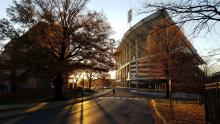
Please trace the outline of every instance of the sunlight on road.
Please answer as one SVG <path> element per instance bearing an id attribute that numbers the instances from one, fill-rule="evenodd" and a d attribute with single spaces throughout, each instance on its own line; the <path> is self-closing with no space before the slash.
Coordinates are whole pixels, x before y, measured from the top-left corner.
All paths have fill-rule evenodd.
<path id="1" fill-rule="evenodd" d="M 117 90 L 117 96 L 113 97 L 111 93 L 102 96 L 95 99 L 83 102 L 72 104 L 68 102 L 68 105 L 64 106 L 56 107 L 48 109 L 44 109 L 48 106 L 53 104 L 48 103 L 40 104 L 39 107 L 35 107 L 31 109 L 27 110 L 31 113 L 19 115 L 15 117 L 11 118 L 5 118 L 0 120 L 0 124 L 128 124 L 126 123 L 135 124 L 138 122 L 138 124 L 144 124 L 148 123 L 151 124 L 155 122 L 152 116 L 152 111 L 146 99 L 130 92 L 126 90 L 122 89 L 123 90 Z M 61 102 L 54 102 L 55 106 Z"/>
<path id="2" fill-rule="evenodd" d="M 30 112 L 34 111 L 39 110 L 46 106 L 48 103 L 44 102 L 46 103 L 39 103 L 35 105 L 35 106 L 30 108 L 25 111 L 26 112 Z"/>

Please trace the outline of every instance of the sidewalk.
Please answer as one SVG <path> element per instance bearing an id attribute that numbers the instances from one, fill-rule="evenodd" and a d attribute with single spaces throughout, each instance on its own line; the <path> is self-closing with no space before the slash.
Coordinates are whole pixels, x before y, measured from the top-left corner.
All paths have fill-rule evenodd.
<path id="1" fill-rule="evenodd" d="M 82 100 L 82 98 L 78 98 L 76 99 L 72 99 L 64 101 L 45 102 L 36 103 L 24 104 L 4 105 L 0 105 L 0 118 L 4 118 L 19 115 L 21 115 L 36 111 L 50 109 L 52 108 L 64 106 L 81 102 Z M 93 95 L 89 96 L 83 98 L 83 102 L 84 101 L 96 98 L 103 95 L 108 93 L 112 91 L 111 89 L 107 89 L 103 91 Z"/>
<path id="2" fill-rule="evenodd" d="M 153 92 L 150 90 L 151 91 L 145 90 L 141 90 L 143 89 L 139 90 L 141 89 L 131 89 L 129 90 L 131 93 L 140 94 L 148 98 L 153 99 L 164 99 L 165 97 L 165 93 L 161 93 Z"/>

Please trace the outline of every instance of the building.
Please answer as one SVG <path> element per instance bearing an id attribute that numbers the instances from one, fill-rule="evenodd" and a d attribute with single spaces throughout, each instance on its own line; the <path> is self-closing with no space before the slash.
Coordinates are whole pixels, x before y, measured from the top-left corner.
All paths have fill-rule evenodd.
<path id="1" fill-rule="evenodd" d="M 160 26 L 161 22 L 161 20 L 165 20 L 168 19 L 173 22 L 165 10 L 160 10 L 143 19 L 130 28 L 124 35 L 119 45 L 114 54 L 114 59 L 115 57 L 117 67 L 116 76 L 116 81 L 118 86 L 125 87 L 156 87 L 165 88 L 166 83 L 165 85 L 164 83 L 167 77 L 166 76 L 165 72 L 161 69 L 162 67 L 159 69 L 158 66 L 152 60 L 158 56 L 156 55 L 149 55 L 146 51 L 148 48 L 147 42 L 148 44 L 151 29 L 155 26 Z M 201 58 L 197 53 L 197 52 L 184 35 L 181 30 L 178 26 L 174 25 L 178 30 L 179 35 L 183 36 L 184 38 L 184 43 L 187 44 L 187 48 L 184 48 L 184 52 L 196 55 L 196 60 L 198 60 L 194 63 L 198 65 L 205 63 L 204 62 Z M 154 85 L 156 84 L 162 84 L 160 85 Z"/>
<path id="2" fill-rule="evenodd" d="M 40 39 L 39 38 L 39 33 L 36 32 L 34 27 L 33 27 L 18 38 L 14 39 L 10 41 L 4 46 L 4 50 L 0 54 L 0 92 L 10 92 L 27 90 L 34 89 L 49 89 L 50 87 L 51 79 L 53 75 L 49 70 L 49 66 L 51 62 L 53 64 L 54 60 L 48 53 L 48 49 L 44 40 Z M 35 26 L 45 26 L 45 23 L 39 23 L 39 24 Z"/>

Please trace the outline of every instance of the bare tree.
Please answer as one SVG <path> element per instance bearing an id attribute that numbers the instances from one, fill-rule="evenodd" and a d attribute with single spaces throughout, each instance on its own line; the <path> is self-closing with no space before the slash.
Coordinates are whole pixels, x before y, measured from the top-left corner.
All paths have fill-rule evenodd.
<path id="1" fill-rule="evenodd" d="M 217 50 L 218 51 L 213 50 L 209 52 L 207 56 L 203 56 L 203 58 L 206 64 L 204 64 L 200 66 L 201 70 L 203 70 L 203 71 L 205 74 L 207 78 L 209 77 L 216 72 L 219 71 L 220 67 L 219 69 L 219 63 L 218 58 L 217 58 L 214 56 L 219 53 L 215 53 L 219 51 Z M 208 81 L 208 79 L 206 80 Z"/>
<path id="2" fill-rule="evenodd" d="M 0 44 L 0 54 L 1 54 L 4 48 L 4 46 L 1 42 Z"/>
<path id="3" fill-rule="evenodd" d="M 1 33 L 0 37 L 0 41 L 5 40 L 7 40 L 9 38 L 10 39 L 14 39 L 18 37 L 19 37 L 19 35 L 20 31 L 18 30 L 14 30 L 16 29 L 12 26 L 11 22 L 6 19 L 0 19 L 0 35 Z"/>
<path id="4" fill-rule="evenodd" d="M 146 0 L 144 3 L 143 10 L 142 8 L 141 13 L 148 13 L 154 11 L 160 10 L 161 9 L 165 9 L 172 17 L 176 19 L 176 23 L 180 25 L 187 24 L 189 27 L 189 25 L 193 27 L 193 29 L 191 29 L 192 33 L 194 33 L 199 34 L 202 29 L 206 29 L 207 33 L 208 32 L 215 28 L 216 24 L 220 22 L 220 4 L 219 0 L 178 0 L 162 2 L 149 2 Z M 192 23 L 187 23 L 190 22 Z"/>
<path id="5" fill-rule="evenodd" d="M 77 84 L 82 74 L 82 71 L 80 70 L 75 70 L 72 75 L 73 75 L 74 83 L 76 83 Z"/>
<path id="6" fill-rule="evenodd" d="M 92 82 L 94 79 L 94 78 L 98 77 L 98 72 L 95 70 L 93 70 L 89 69 L 91 70 L 86 70 L 86 76 L 88 80 L 89 85 L 89 89 L 91 89 L 92 83 Z"/>

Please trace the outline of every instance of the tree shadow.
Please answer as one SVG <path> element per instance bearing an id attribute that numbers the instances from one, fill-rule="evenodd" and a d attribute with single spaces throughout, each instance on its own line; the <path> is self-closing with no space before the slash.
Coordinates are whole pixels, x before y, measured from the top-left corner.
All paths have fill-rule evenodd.
<path id="1" fill-rule="evenodd" d="M 64 124 L 68 123 L 69 120 L 71 115 L 70 112 L 74 105 L 75 104 L 71 104 L 71 106 L 64 106 L 52 108 L 44 110 L 40 110 L 21 115 L 5 118 L 1 119 L 0 122 L 0 123 L 9 124 Z M 45 108 L 51 105 L 49 104 L 44 106 L 41 108 Z"/>
<path id="2" fill-rule="evenodd" d="M 112 124 L 119 124 L 119 122 L 117 122 L 117 120 L 107 111 L 106 111 L 105 107 L 103 107 L 99 102 L 101 101 L 97 99 L 95 102 L 98 104 L 96 104 L 97 106 L 101 111 L 101 113 L 102 111 L 104 116 L 108 121 L 109 122 Z"/>
<path id="3" fill-rule="evenodd" d="M 165 94 L 163 93 L 158 93 L 148 92 L 144 93 L 134 92 L 129 92 L 132 94 L 137 96 L 146 97 L 152 99 L 165 99 Z"/>
<path id="4" fill-rule="evenodd" d="M 141 109 L 150 109 L 151 111 L 150 107 L 145 105 L 145 104 L 137 102 L 138 101 L 130 100 L 126 100 L 122 101 L 133 105 Z M 148 103 L 146 102 L 146 104 L 150 104 Z M 142 102 L 144 102 L 143 99 Z"/>
<path id="5" fill-rule="evenodd" d="M 83 111 L 83 102 L 82 100 L 81 104 L 80 117 L 80 124 L 83 124 L 84 120 Z"/>

